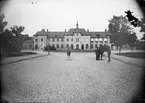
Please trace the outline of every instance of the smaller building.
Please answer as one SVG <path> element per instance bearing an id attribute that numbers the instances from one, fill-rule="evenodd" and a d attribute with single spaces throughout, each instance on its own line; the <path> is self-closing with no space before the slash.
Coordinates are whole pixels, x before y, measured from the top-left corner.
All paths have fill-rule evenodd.
<path id="1" fill-rule="evenodd" d="M 25 50 L 33 50 L 34 48 L 33 49 L 34 45 L 34 39 L 32 37 L 31 39 L 24 41 L 22 49 Z"/>

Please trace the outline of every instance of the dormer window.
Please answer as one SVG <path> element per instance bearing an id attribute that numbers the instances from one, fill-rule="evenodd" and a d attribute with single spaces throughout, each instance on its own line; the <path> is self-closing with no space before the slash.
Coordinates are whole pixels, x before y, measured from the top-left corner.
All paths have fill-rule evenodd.
<path id="1" fill-rule="evenodd" d="M 41 38 L 41 42 L 43 42 L 43 38 Z"/>

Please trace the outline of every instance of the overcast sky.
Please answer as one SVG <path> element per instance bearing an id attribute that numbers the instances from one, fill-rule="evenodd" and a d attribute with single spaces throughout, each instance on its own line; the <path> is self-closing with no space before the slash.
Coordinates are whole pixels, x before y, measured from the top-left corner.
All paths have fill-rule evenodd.
<path id="1" fill-rule="evenodd" d="M 23 33 L 27 33 L 31 36 L 35 34 L 36 32 L 41 30 L 42 28 L 47 29 L 49 29 L 49 31 L 64 31 L 64 29 L 68 30 L 71 28 L 75 28 L 76 26 L 76 22 L 78 21 L 80 29 L 81 28 L 88 29 L 91 31 L 103 31 L 108 28 L 108 23 L 109 25 L 108 19 L 112 18 L 114 14 L 115 15 L 117 16 L 121 15 L 125 15 L 124 11 L 128 10 L 128 9 L 134 12 L 133 14 L 140 19 L 142 16 L 134 0 L 8 0 L 3 7 L 2 11 L 5 15 L 6 16 L 5 20 L 8 21 L 8 27 L 15 25 L 21 25 L 25 26 L 25 29 Z M 142 33 L 141 35 L 136 28 L 137 35 L 139 39 L 142 37 Z M 38 2 L 33 4 L 32 4 L 31 1 L 33 1 Z"/>

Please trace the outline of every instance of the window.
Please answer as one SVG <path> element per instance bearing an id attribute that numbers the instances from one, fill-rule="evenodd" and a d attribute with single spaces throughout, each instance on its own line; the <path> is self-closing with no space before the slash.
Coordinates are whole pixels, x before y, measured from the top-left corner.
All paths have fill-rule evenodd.
<path id="1" fill-rule="evenodd" d="M 57 44 L 57 48 L 59 48 L 59 44 Z"/>
<path id="2" fill-rule="evenodd" d="M 88 44 L 86 44 L 86 49 L 88 49 Z"/>
<path id="3" fill-rule="evenodd" d="M 92 39 L 91 37 L 91 41 L 94 41 L 93 37 Z"/>
<path id="4" fill-rule="evenodd" d="M 35 50 L 38 50 L 38 46 L 39 45 L 35 44 Z"/>
<path id="5" fill-rule="evenodd" d="M 67 49 L 69 46 L 69 44 L 67 44 L 66 47 Z"/>
<path id="6" fill-rule="evenodd" d="M 93 48 L 93 44 L 91 44 L 91 48 Z"/>
<path id="7" fill-rule="evenodd" d="M 63 43 L 63 38 L 61 40 Z"/>
<path id="8" fill-rule="evenodd" d="M 36 43 L 38 40 L 39 39 L 35 39 Z"/>
<path id="9" fill-rule="evenodd" d="M 79 38 L 76 38 L 76 42 L 79 42 Z"/>
<path id="10" fill-rule="evenodd" d="M 96 43 L 95 46 L 96 49 L 98 47 Z"/>
<path id="11" fill-rule="evenodd" d="M 63 44 L 61 44 L 61 48 L 63 48 Z"/>
<path id="12" fill-rule="evenodd" d="M 73 44 L 71 44 L 71 49 L 73 49 Z"/>
<path id="13" fill-rule="evenodd" d="M 98 38 L 95 38 L 95 41 L 98 41 Z"/>
<path id="14" fill-rule="evenodd" d="M 43 38 L 41 38 L 41 43 L 43 40 Z"/>
<path id="15" fill-rule="evenodd" d="M 56 45 L 52 44 L 53 47 L 56 47 L 54 46 Z"/>
<path id="16" fill-rule="evenodd" d="M 67 43 L 69 40 L 69 38 L 67 38 Z"/>
<path id="17" fill-rule="evenodd" d="M 107 41 L 107 38 L 104 38 L 104 41 Z"/>
<path id="18" fill-rule="evenodd" d="M 73 38 L 71 38 L 71 41 L 73 41 Z"/>
<path id="19" fill-rule="evenodd" d="M 54 38 L 52 40 L 54 43 Z"/>
<path id="20" fill-rule="evenodd" d="M 59 42 L 59 38 L 57 38 L 58 43 Z"/>
<path id="21" fill-rule="evenodd" d="M 98 43 L 98 41 L 94 41 L 97 43 Z"/>
<path id="22" fill-rule="evenodd" d="M 102 38 L 99 38 L 99 41 L 102 41 Z"/>

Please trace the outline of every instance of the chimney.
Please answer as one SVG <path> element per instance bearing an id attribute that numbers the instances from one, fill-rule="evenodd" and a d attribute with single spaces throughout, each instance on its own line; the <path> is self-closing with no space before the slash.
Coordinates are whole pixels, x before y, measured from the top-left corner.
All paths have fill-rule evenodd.
<path id="1" fill-rule="evenodd" d="M 87 29 L 87 32 L 89 32 L 89 29 Z"/>
<path id="2" fill-rule="evenodd" d="M 48 28 L 47 31 L 48 32 L 49 32 Z"/>
<path id="3" fill-rule="evenodd" d="M 105 32 L 107 32 L 107 29 L 105 29 Z"/>
<path id="4" fill-rule="evenodd" d="M 65 31 L 66 33 L 66 28 Z"/>

